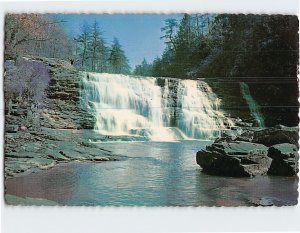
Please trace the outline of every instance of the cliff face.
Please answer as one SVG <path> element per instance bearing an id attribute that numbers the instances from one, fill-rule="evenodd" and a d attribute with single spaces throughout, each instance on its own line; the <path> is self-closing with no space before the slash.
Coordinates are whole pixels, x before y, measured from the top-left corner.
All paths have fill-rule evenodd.
<path id="1" fill-rule="evenodd" d="M 40 114 L 41 118 L 41 126 L 49 128 L 70 129 L 93 129 L 95 121 L 94 116 L 87 112 L 81 102 L 80 91 L 81 81 L 79 72 L 75 69 L 67 62 L 54 59 L 39 59 L 49 68 L 50 78 L 49 86 L 46 90 L 46 98 L 44 101 L 44 108 Z"/>
<path id="2" fill-rule="evenodd" d="M 240 86 L 239 81 L 232 79 L 228 78 L 226 79 L 213 78 L 209 79 L 205 79 L 205 80 L 211 87 L 214 93 L 222 100 L 221 104 L 221 108 L 232 117 L 235 118 L 239 118 L 243 120 L 245 122 L 251 123 L 255 126 L 256 124 L 255 119 L 251 116 L 247 103 L 243 97 L 240 91 Z"/>
<path id="3" fill-rule="evenodd" d="M 33 63 L 37 62 L 42 63 L 47 67 L 50 77 L 43 102 L 38 109 L 34 106 L 32 98 L 26 96 L 21 99 L 9 99 L 6 91 L 5 96 L 5 178 L 29 173 L 38 170 L 49 169 L 58 164 L 75 160 L 77 161 L 98 162 L 114 160 L 111 153 L 89 143 L 89 138 L 93 136 L 93 131 L 79 129 L 93 129 L 95 121 L 94 116 L 87 112 L 80 96 L 81 81 L 79 72 L 75 69 L 66 61 L 44 58 L 25 58 Z M 20 77 L 28 71 L 31 67 L 25 67 L 19 77 Z M 29 87 L 38 90 L 38 85 Z M 40 78 L 42 74 L 38 73 L 36 77 Z"/>
<path id="4" fill-rule="evenodd" d="M 288 77 L 284 78 L 272 77 L 260 77 L 238 78 L 214 78 L 205 80 L 212 88 L 214 93 L 218 95 L 218 97 L 222 99 L 222 104 L 221 108 L 228 113 L 234 118 L 241 118 L 243 121 L 251 123 L 255 126 L 259 125 L 250 107 L 242 93 L 241 83 L 245 83 L 249 88 L 249 94 L 257 104 L 257 110 L 262 116 L 266 127 L 273 127 L 279 124 L 292 127 L 297 126 L 299 122 L 298 113 L 299 106 L 298 99 L 299 94 L 298 89 L 298 82 L 297 77 Z"/>

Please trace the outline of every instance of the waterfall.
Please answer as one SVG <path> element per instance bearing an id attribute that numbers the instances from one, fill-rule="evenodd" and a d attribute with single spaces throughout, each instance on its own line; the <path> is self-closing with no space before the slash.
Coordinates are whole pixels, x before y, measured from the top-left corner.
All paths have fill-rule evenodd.
<path id="1" fill-rule="evenodd" d="M 224 116 L 224 114 L 220 109 L 220 101 L 205 82 L 196 80 L 183 80 L 167 78 L 159 78 L 163 81 L 163 85 L 159 85 L 158 78 L 150 77 L 140 77 L 118 74 L 92 73 L 82 72 L 82 87 L 81 96 L 82 102 L 89 110 L 95 114 L 97 120 L 94 128 L 100 135 L 112 135 L 141 136 L 158 141 L 188 139 L 210 139 L 219 135 L 222 131 L 233 125 L 232 121 Z"/>
<path id="2" fill-rule="evenodd" d="M 241 93 L 243 97 L 246 101 L 249 107 L 250 111 L 250 112 L 252 116 L 255 120 L 260 128 L 265 126 L 264 121 L 264 119 L 260 111 L 259 107 L 256 102 L 253 98 L 250 93 L 249 87 L 246 83 L 242 82 L 240 82 L 240 87 Z"/>

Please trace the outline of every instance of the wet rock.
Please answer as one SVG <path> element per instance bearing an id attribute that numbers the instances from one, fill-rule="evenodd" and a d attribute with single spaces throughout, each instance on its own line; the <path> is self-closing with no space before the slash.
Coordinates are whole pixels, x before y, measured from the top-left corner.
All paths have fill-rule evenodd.
<path id="1" fill-rule="evenodd" d="M 47 148 L 43 150 L 43 153 L 47 155 L 47 158 L 57 161 L 67 161 L 70 159 L 68 158 L 63 155 L 64 153 L 63 154 L 58 152 L 55 148 L 49 149 L 51 148 Z"/>
<path id="2" fill-rule="evenodd" d="M 255 205 L 256 206 L 264 206 L 262 207 L 273 206 L 274 204 L 274 203 L 272 199 L 272 198 L 267 197 L 264 197 L 260 198 L 250 198 L 248 199 L 250 203 Z"/>
<path id="3" fill-rule="evenodd" d="M 284 144 L 279 144 L 271 146 L 268 151 L 268 157 L 272 158 L 272 161 L 268 174 L 273 175 L 288 176 L 292 176 L 297 174 L 299 170 L 298 166 L 299 156 L 297 147 L 295 145 L 287 143 L 282 143 Z"/>
<path id="4" fill-rule="evenodd" d="M 268 196 L 265 196 L 261 197 L 255 197 L 247 198 L 248 202 L 253 205 L 256 206 L 268 207 L 271 206 L 288 206 L 297 205 L 297 200 L 296 202 L 292 200 L 286 200 L 276 197 Z"/>
<path id="5" fill-rule="evenodd" d="M 67 157 L 66 153 L 62 151 L 59 151 L 60 154 L 66 157 Z"/>
<path id="6" fill-rule="evenodd" d="M 203 172 L 213 175 L 225 176 L 242 177 L 250 177 L 258 175 L 264 175 L 268 172 L 271 162 L 271 158 L 267 157 L 268 148 L 264 145 L 246 142 L 236 141 L 238 142 L 234 142 L 228 143 L 227 142 L 215 143 L 210 146 L 207 146 L 205 150 L 197 152 L 196 159 L 197 163 L 203 168 Z"/>
<path id="7" fill-rule="evenodd" d="M 6 153 L 5 156 L 7 158 L 33 158 L 33 155 L 30 153 L 25 153 L 13 152 L 9 152 L 11 153 Z"/>
<path id="8" fill-rule="evenodd" d="M 271 146 L 276 144 L 287 143 L 296 145 L 298 147 L 299 134 L 298 136 L 299 131 L 298 127 L 287 127 L 279 125 L 273 128 L 268 128 L 255 131 L 254 133 L 252 142 L 257 143 L 259 143 L 267 146 Z"/>
<path id="9" fill-rule="evenodd" d="M 238 135 L 236 139 L 237 141 L 241 141 L 252 142 L 254 134 L 254 131 L 252 130 L 247 130 L 245 131 L 239 135 Z"/>

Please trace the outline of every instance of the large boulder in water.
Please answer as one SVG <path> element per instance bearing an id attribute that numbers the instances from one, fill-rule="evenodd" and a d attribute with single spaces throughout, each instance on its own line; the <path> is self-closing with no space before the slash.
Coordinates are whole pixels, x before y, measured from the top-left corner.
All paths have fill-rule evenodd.
<path id="1" fill-rule="evenodd" d="M 257 144 L 248 142 L 237 141 L 235 142 L 226 142 L 214 143 L 211 145 L 206 147 L 206 149 L 201 151 L 197 152 L 196 159 L 197 163 L 203 168 L 203 172 L 213 175 L 227 176 L 238 177 L 250 177 L 258 175 L 263 175 L 267 174 L 271 164 L 272 159 L 267 156 L 268 149 L 269 148 L 261 144 Z"/>
<path id="2" fill-rule="evenodd" d="M 268 157 L 272 158 L 272 161 L 268 174 L 272 175 L 291 176 L 295 175 L 297 174 L 299 170 L 298 165 L 299 156 L 297 147 L 295 145 L 287 143 L 281 143 L 283 144 L 279 144 L 271 146 L 268 151 Z"/>
<path id="3" fill-rule="evenodd" d="M 299 131 L 298 127 L 287 127 L 279 125 L 275 127 L 271 128 L 262 129 L 254 132 L 253 138 L 252 142 L 257 143 L 264 144 L 262 145 L 270 146 L 283 143 L 288 143 L 296 145 L 298 147 L 299 134 L 298 136 Z"/>

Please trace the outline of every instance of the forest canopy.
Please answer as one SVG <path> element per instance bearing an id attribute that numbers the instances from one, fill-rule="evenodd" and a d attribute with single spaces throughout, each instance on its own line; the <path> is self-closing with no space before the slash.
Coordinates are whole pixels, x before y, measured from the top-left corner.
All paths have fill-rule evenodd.
<path id="1" fill-rule="evenodd" d="M 161 56 L 156 58 L 151 65 L 151 72 L 146 71 L 147 75 L 156 76 L 165 76 L 181 78 L 218 77 L 249 77 L 253 76 L 270 77 L 295 77 L 297 74 L 298 52 L 298 20 L 296 16 L 282 15 L 258 15 L 224 14 L 219 15 L 207 14 L 203 15 L 199 14 L 184 14 L 181 20 L 169 19 L 165 21 L 165 26 L 161 28 L 163 35 L 161 38 L 165 41 L 165 50 Z M 137 67 L 137 74 L 142 74 L 141 67 L 145 66 L 145 70 L 150 70 L 143 60 L 143 63 Z"/>

